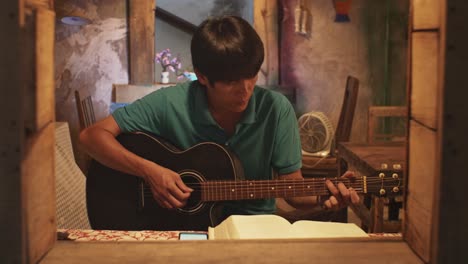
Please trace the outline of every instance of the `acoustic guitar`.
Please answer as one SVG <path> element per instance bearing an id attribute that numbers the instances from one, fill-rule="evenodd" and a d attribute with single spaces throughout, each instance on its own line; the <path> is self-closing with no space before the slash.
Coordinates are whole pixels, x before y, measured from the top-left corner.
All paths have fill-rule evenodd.
<path id="1" fill-rule="evenodd" d="M 154 199 L 148 185 L 141 178 L 111 169 L 93 160 L 88 175 L 86 184 L 87 206 L 90 223 L 93 229 L 126 230 L 207 230 L 208 226 L 216 226 L 222 219 L 220 213 L 224 201 L 253 199 L 280 198 L 317 195 L 328 195 L 329 191 L 325 185 L 326 178 L 313 178 L 290 180 L 244 180 L 243 169 L 240 160 L 228 149 L 221 145 L 210 142 L 201 143 L 182 151 L 160 138 L 156 136 L 141 132 L 125 133 L 118 136 L 117 140 L 130 151 L 144 158 L 177 172 L 187 186 L 194 189 L 185 207 L 177 209 L 166 209 L 159 206 Z M 402 178 L 394 177 L 358 177 L 352 181 L 341 178 L 328 178 L 336 184 L 341 181 L 348 187 L 353 187 L 358 193 L 377 193 L 381 195 L 398 194 L 402 192 Z"/>

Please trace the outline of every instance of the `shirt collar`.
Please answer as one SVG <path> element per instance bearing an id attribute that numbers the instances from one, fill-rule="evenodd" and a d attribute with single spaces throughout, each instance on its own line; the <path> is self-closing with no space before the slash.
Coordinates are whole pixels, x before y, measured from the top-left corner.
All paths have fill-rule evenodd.
<path id="1" fill-rule="evenodd" d="M 191 87 L 193 90 L 193 107 L 192 111 L 194 114 L 194 121 L 201 124 L 212 125 L 216 125 L 216 122 L 209 111 L 205 88 L 196 81 L 193 81 Z M 256 86 L 252 95 L 250 99 L 247 107 L 244 113 L 243 117 L 240 121 L 240 123 L 249 124 L 256 122 L 256 105 L 255 92 L 257 88 Z"/>

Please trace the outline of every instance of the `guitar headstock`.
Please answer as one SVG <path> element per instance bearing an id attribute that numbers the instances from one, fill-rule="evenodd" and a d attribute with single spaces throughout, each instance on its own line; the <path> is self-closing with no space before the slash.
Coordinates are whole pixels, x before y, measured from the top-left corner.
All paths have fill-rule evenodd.
<path id="1" fill-rule="evenodd" d="M 363 193 L 373 194 L 384 197 L 385 196 L 395 196 L 403 194 L 404 186 L 402 171 L 400 170 L 397 171 L 393 170 L 384 170 L 378 172 L 378 177 L 372 177 L 362 176 L 362 183 Z"/>

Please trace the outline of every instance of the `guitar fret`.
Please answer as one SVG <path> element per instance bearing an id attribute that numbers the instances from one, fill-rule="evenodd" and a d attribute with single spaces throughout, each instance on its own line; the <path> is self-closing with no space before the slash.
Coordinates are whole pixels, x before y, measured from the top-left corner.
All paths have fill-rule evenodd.
<path id="1" fill-rule="evenodd" d="M 214 182 L 214 197 L 218 200 L 219 199 L 218 196 L 219 198 L 218 193 L 217 182 Z"/>
<path id="2" fill-rule="evenodd" d="M 249 194 L 250 198 L 254 198 L 255 196 L 255 192 L 254 183 L 251 181 L 250 180 L 249 187 L 251 187 L 253 190 L 254 191 L 249 193 L 251 194 Z"/>

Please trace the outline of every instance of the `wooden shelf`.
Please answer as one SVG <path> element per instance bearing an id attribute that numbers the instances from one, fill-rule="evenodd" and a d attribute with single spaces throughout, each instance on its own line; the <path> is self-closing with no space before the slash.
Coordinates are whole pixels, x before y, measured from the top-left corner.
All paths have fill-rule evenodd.
<path id="1" fill-rule="evenodd" d="M 176 85 L 176 83 L 170 83 L 164 84 L 160 83 L 156 83 L 151 85 L 146 86 L 142 85 L 118 84 L 113 84 L 113 94 L 112 98 L 113 102 L 118 103 L 130 103 L 136 101 L 136 100 L 161 88 Z"/>

